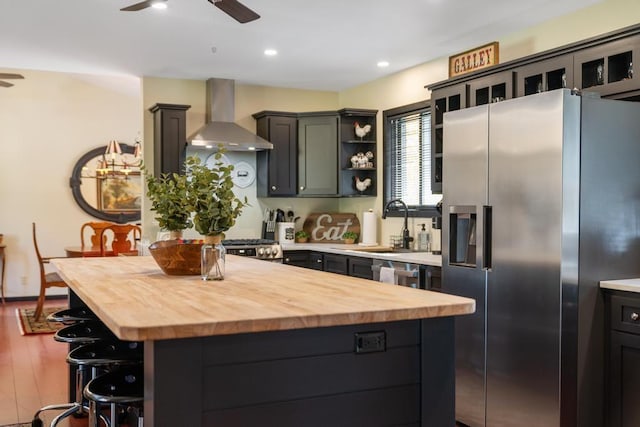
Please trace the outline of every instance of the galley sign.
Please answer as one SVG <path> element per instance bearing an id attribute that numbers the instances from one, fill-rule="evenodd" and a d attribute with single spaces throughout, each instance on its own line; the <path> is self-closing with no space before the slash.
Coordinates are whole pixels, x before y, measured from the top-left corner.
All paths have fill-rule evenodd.
<path id="1" fill-rule="evenodd" d="M 499 63 L 499 42 L 493 42 L 486 45 L 469 50 L 449 57 L 449 78 L 454 77 L 492 66 Z"/>
<path id="2" fill-rule="evenodd" d="M 342 243 L 342 235 L 347 231 L 351 231 L 360 234 L 360 223 L 355 213 L 312 213 L 304 220 L 303 230 L 310 234 L 310 242 L 317 243 Z"/>

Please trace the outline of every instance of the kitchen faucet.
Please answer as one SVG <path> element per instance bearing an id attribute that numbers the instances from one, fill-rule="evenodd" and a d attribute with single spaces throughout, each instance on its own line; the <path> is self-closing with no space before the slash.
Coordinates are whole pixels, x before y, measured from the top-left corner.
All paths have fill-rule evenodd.
<path id="1" fill-rule="evenodd" d="M 386 219 L 387 212 L 390 206 L 395 203 L 401 203 L 404 209 L 404 223 L 402 232 L 403 238 L 403 249 L 410 249 L 410 242 L 413 241 L 413 237 L 410 237 L 409 233 L 408 224 L 408 208 L 406 204 L 402 200 L 398 198 L 399 199 L 394 199 L 389 201 L 386 205 L 383 211 L 382 215 L 382 219 Z"/>

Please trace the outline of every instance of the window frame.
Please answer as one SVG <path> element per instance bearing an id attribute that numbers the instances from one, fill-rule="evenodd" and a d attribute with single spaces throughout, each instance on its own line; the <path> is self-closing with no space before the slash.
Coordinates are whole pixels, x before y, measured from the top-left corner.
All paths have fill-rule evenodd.
<path id="1" fill-rule="evenodd" d="M 430 100 L 426 100 L 386 110 L 383 111 L 383 182 L 382 213 L 387 203 L 390 199 L 391 185 L 391 164 L 388 158 L 387 154 L 390 150 L 392 126 L 389 125 L 390 120 L 398 116 L 408 115 L 419 112 L 423 110 L 431 110 L 431 105 Z M 409 206 L 408 216 L 418 218 L 432 218 L 440 215 L 435 206 L 423 205 L 418 206 Z M 389 217 L 404 217 L 404 209 L 397 206 L 390 206 L 387 215 Z M 430 161 L 433 162 L 433 152 Z"/>

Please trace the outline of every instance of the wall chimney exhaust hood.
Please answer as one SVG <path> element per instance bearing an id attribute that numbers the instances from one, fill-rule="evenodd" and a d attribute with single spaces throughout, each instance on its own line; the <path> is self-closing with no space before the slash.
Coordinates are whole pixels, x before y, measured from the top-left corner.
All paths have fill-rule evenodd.
<path id="1" fill-rule="evenodd" d="M 187 138 L 190 147 L 201 149 L 216 149 L 221 143 L 227 151 L 248 151 L 272 149 L 273 145 L 268 141 L 258 136 L 235 123 L 235 80 L 211 78 L 206 81 L 206 87 L 207 91 L 206 98 L 207 105 L 206 116 L 207 123 Z"/>

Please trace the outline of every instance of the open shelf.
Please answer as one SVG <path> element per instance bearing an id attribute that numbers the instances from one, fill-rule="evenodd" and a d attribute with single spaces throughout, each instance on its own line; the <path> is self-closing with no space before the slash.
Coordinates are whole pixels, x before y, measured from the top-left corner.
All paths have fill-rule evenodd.
<path id="1" fill-rule="evenodd" d="M 342 197 L 375 197 L 377 193 L 377 185 L 376 166 L 378 162 L 376 142 L 377 135 L 376 118 L 377 110 L 362 110 L 346 109 L 339 111 L 340 117 L 339 138 L 341 142 L 339 150 L 341 168 L 339 175 L 339 192 Z M 367 163 L 374 165 L 365 167 L 354 167 L 351 158 L 359 153 L 366 154 L 370 152 L 373 156 L 367 158 Z M 355 135 L 355 122 L 362 127 L 369 125 L 371 130 L 361 139 Z M 370 180 L 370 185 L 363 191 L 359 191 L 355 185 L 358 180 Z"/>

